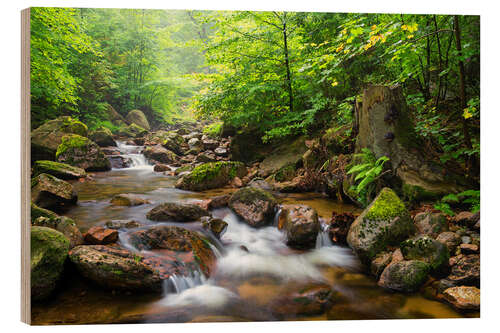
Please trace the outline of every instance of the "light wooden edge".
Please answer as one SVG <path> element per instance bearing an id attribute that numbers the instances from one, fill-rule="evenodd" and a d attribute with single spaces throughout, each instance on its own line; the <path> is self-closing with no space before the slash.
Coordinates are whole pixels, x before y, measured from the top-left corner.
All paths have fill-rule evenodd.
<path id="1" fill-rule="evenodd" d="M 21 11 L 21 321 L 27 324 L 31 324 L 31 294 L 30 271 L 30 188 L 30 123 L 30 7 Z"/>

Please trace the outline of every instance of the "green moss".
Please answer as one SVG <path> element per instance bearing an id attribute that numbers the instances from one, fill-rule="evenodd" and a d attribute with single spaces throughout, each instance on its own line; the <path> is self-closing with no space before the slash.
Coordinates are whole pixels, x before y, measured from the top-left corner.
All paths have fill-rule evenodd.
<path id="1" fill-rule="evenodd" d="M 404 204 L 394 192 L 394 191 L 388 188 L 384 188 L 375 199 L 365 216 L 366 219 L 371 220 L 390 220 L 405 213 L 406 212 L 406 208 Z"/>
<path id="2" fill-rule="evenodd" d="M 191 165 L 185 165 L 183 166 L 182 166 L 176 169 L 174 173 L 176 174 L 174 175 L 177 175 L 183 172 L 187 171 L 191 171 L 193 168 L 193 166 Z"/>
<path id="3" fill-rule="evenodd" d="M 276 200 L 273 195 L 259 188 L 251 187 L 244 187 L 235 192 L 231 197 L 230 202 L 241 202 L 245 204 L 253 204 L 257 200 L 275 202 Z"/>
<path id="4" fill-rule="evenodd" d="M 63 163 L 46 160 L 42 160 L 40 161 L 36 161 L 33 167 L 33 177 L 35 177 L 42 173 L 46 173 L 62 179 L 75 178 L 85 177 L 87 173 L 83 169 L 76 167 Z"/>
<path id="5" fill-rule="evenodd" d="M 440 195 L 440 194 L 428 191 L 417 185 L 412 185 L 405 183 L 402 186 L 402 190 L 404 198 L 408 201 L 413 202 L 418 202 L 426 200 L 434 200 L 439 199 Z"/>
<path id="6" fill-rule="evenodd" d="M 62 137 L 62 141 L 60 145 L 58 147 L 56 153 L 56 159 L 61 154 L 71 148 L 83 148 L 90 144 L 92 142 L 87 138 L 79 135 L 73 134 L 69 135 L 66 135 Z"/>
<path id="7" fill-rule="evenodd" d="M 288 164 L 277 171 L 274 176 L 274 179 L 279 182 L 287 181 L 291 180 L 295 177 L 296 173 L 296 168 L 294 164 Z"/>
<path id="8" fill-rule="evenodd" d="M 427 236 L 423 236 L 417 238 L 405 240 L 400 245 L 401 251 L 405 259 L 410 260 L 419 260 L 427 263 L 433 271 L 440 272 L 442 268 L 446 268 L 449 260 L 449 252 L 447 247 L 441 243 Z"/>
<path id="9" fill-rule="evenodd" d="M 76 134 L 82 136 L 87 136 L 88 128 L 85 124 L 79 121 L 68 116 L 69 117 L 63 117 L 63 130 L 64 132 Z"/>
<path id="10" fill-rule="evenodd" d="M 42 217 L 53 218 L 57 218 L 58 216 L 57 214 L 49 210 L 42 208 L 31 202 L 31 220 L 32 222 L 36 220 L 37 218 Z"/>
<path id="11" fill-rule="evenodd" d="M 203 133 L 210 137 L 215 138 L 220 137 L 222 133 L 222 130 L 223 122 L 216 122 L 214 123 L 213 123 L 204 127 L 203 129 Z"/>
<path id="12" fill-rule="evenodd" d="M 221 162 L 212 162 L 203 164 L 193 169 L 189 176 L 190 182 L 195 183 L 199 183 L 211 180 L 220 175 L 222 167 L 226 167 L 228 171 L 228 174 L 231 179 L 235 177 L 238 169 L 243 164 L 239 162 L 231 162 L 223 161 Z"/>
<path id="13" fill-rule="evenodd" d="M 402 286 L 402 291 L 409 292 L 413 292 L 417 290 L 427 279 L 430 270 L 430 266 L 426 263 L 421 261 L 415 260 L 407 262 L 401 262 L 391 265 L 390 276 L 390 280 L 396 282 Z"/>

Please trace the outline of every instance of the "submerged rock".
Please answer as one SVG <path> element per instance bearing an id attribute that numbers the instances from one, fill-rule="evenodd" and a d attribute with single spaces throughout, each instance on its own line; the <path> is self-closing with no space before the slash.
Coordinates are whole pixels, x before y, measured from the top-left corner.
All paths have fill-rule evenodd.
<path id="1" fill-rule="evenodd" d="M 411 260 L 409 261 L 402 261 L 389 264 L 382 273 L 378 282 L 379 286 L 397 291 L 405 292 L 409 293 L 417 291 L 427 280 L 430 269 L 430 266 L 424 262 L 416 260 Z"/>
<path id="2" fill-rule="evenodd" d="M 38 226 L 51 228 L 60 232 L 66 237 L 69 241 L 70 248 L 83 244 L 83 237 L 80 231 L 73 220 L 67 217 L 63 216 L 48 217 L 40 216 L 31 224 L 34 226 Z"/>
<path id="3" fill-rule="evenodd" d="M 63 136 L 70 134 L 76 134 L 82 136 L 87 136 L 87 126 L 79 121 L 70 117 L 64 116 L 49 121 L 32 131 L 31 136 L 31 158 L 32 162 L 39 160 L 55 160 L 57 148 L 61 144 Z"/>
<path id="4" fill-rule="evenodd" d="M 414 226 L 408 211 L 403 203 L 395 193 L 390 188 L 384 188 L 373 201 L 352 224 L 349 230 L 347 241 L 350 247 L 354 250 L 361 260 L 367 264 L 379 253 L 385 250 L 391 245 L 397 245 L 402 241 L 409 237 L 414 231 Z"/>
<path id="5" fill-rule="evenodd" d="M 49 174 L 63 180 L 76 179 L 82 178 L 87 176 L 87 175 L 84 169 L 66 164 L 52 161 L 45 160 L 41 160 L 35 162 L 33 166 L 33 177 L 35 177 L 42 173 Z"/>
<path id="6" fill-rule="evenodd" d="M 281 208 L 281 213 L 279 217 L 279 229 L 284 229 L 286 236 L 286 244 L 292 247 L 302 249 L 309 249 L 315 246 L 317 237 L 320 229 L 320 226 L 317 212 L 311 207 L 304 205 L 283 205 Z"/>
<path id="7" fill-rule="evenodd" d="M 57 161 L 81 168 L 87 171 L 106 171 L 111 169 L 111 163 L 100 149 L 98 145 L 88 139 L 88 138 L 73 134 L 71 135 L 63 136 L 61 144 L 57 147 L 56 157 Z"/>
<path id="8" fill-rule="evenodd" d="M 114 243 L 118 240 L 118 230 L 104 228 L 100 226 L 94 226 L 88 230 L 84 237 L 86 243 L 93 245 L 104 245 Z"/>
<path id="9" fill-rule="evenodd" d="M 203 209 L 197 205 L 193 204 L 185 204 L 169 202 L 158 205 L 147 213 L 147 218 L 154 221 L 161 221 L 186 222 L 190 222 L 195 221 L 199 219 L 203 216 L 208 216 L 209 214 L 207 210 Z"/>
<path id="10" fill-rule="evenodd" d="M 276 204 L 276 199 L 269 193 L 260 189 L 252 187 L 247 187 L 237 190 L 231 197 L 229 203 L 229 207 L 249 225 L 255 227 L 265 226 L 271 223 L 274 217 Z"/>
<path id="11" fill-rule="evenodd" d="M 31 229 L 31 253 L 30 257 L 31 275 L 31 296 L 34 301 L 40 300 L 49 296 L 55 288 L 62 272 L 69 248 L 69 241 L 63 234 L 53 229 L 44 227 L 33 226 Z"/>
<path id="12" fill-rule="evenodd" d="M 137 249 L 156 250 L 163 249 L 178 252 L 187 252 L 192 253 L 192 257 L 207 276 L 212 272 L 215 266 L 216 257 L 211 248 L 208 240 L 197 233 L 193 231 L 175 226 L 157 225 L 147 229 L 129 232 L 129 240 Z"/>
<path id="13" fill-rule="evenodd" d="M 118 194 L 113 197 L 110 201 L 112 205 L 117 206 L 136 206 L 151 203 L 146 199 L 144 199 L 139 196 L 135 194 Z"/>
<path id="14" fill-rule="evenodd" d="M 392 253 L 388 252 L 382 252 L 377 255 L 372 261 L 370 267 L 370 272 L 378 279 L 387 265 L 389 265 L 391 262 L 393 258 Z"/>
<path id="15" fill-rule="evenodd" d="M 31 180 L 31 199 L 33 203 L 42 208 L 53 209 L 60 209 L 65 208 L 68 206 L 76 204 L 77 200 L 77 196 L 73 189 L 73 186 L 69 183 L 47 174 L 41 174 Z"/>
<path id="16" fill-rule="evenodd" d="M 100 245 L 82 245 L 74 248 L 69 252 L 69 258 L 83 276 L 97 284 L 103 287 L 113 289 L 154 291 L 159 292 L 162 290 L 162 280 L 157 270 L 154 269 L 144 262 L 144 257 L 138 254 L 133 253 L 126 249 Z"/>
<path id="17" fill-rule="evenodd" d="M 243 163 L 239 162 L 226 162 L 221 161 L 221 162 L 206 163 L 196 167 L 188 174 L 183 176 L 176 185 L 176 187 L 187 190 L 198 191 L 222 187 L 228 185 L 236 177 L 242 177 L 246 175 L 247 171 Z"/>
<path id="18" fill-rule="evenodd" d="M 480 310 L 480 291 L 477 287 L 460 286 L 446 289 L 443 293 L 444 299 L 454 306 L 456 308 L 462 310 Z"/>

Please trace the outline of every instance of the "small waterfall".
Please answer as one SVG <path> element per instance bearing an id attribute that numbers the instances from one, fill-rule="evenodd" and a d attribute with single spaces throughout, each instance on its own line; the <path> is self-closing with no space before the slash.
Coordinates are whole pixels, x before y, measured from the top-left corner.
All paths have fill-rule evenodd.
<path id="1" fill-rule="evenodd" d="M 276 212 L 274 217 L 273 226 L 278 227 L 279 223 L 279 219 L 282 211 L 281 207 L 279 207 Z"/>
<path id="2" fill-rule="evenodd" d="M 145 157 L 141 152 L 143 146 L 128 145 L 122 141 L 116 141 L 118 150 L 122 153 L 122 156 L 130 159 L 131 163 L 130 168 L 149 168 L 151 167 Z"/>
<path id="3" fill-rule="evenodd" d="M 192 271 L 188 276 L 175 275 L 177 274 L 171 275 L 166 281 L 165 279 L 164 291 L 166 294 L 173 293 L 179 294 L 188 289 L 198 286 L 203 285 L 207 280 L 203 273 L 199 270 Z"/>
<path id="4" fill-rule="evenodd" d="M 329 225 L 322 222 L 320 225 L 320 230 L 317 237 L 316 242 L 316 243 L 315 249 L 319 249 L 323 247 L 329 247 L 333 246 L 333 243 L 329 235 Z"/>

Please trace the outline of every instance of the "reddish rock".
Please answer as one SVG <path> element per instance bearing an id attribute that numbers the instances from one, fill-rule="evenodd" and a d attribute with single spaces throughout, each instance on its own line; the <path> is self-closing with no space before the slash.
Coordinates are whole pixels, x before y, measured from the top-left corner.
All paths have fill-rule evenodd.
<path id="1" fill-rule="evenodd" d="M 456 285 L 462 285 L 479 286 L 480 278 L 480 259 L 479 255 L 475 254 L 472 254 L 464 256 L 459 256 L 456 261 L 453 265 L 451 269 L 451 274 L 446 278 L 451 281 Z"/>
<path id="2" fill-rule="evenodd" d="M 269 193 L 261 189 L 250 187 L 244 187 L 233 193 L 229 202 L 229 207 L 239 216 L 244 219 L 246 223 L 254 227 L 264 226 L 270 224 L 274 216 L 274 209 L 276 205 L 276 199 Z"/>
<path id="3" fill-rule="evenodd" d="M 279 217 L 279 222 L 278 229 L 284 229 L 287 238 L 286 242 L 289 246 L 300 249 L 313 248 L 315 245 L 320 226 L 317 212 L 311 207 L 304 205 L 283 205 L 281 213 Z"/>
<path id="4" fill-rule="evenodd" d="M 472 212 L 463 211 L 456 215 L 453 219 L 453 220 L 456 224 L 470 226 L 468 227 L 472 227 L 479 221 L 480 217 L 479 211 L 478 213 L 470 213 Z"/>
<path id="5" fill-rule="evenodd" d="M 336 243 L 347 245 L 347 236 L 349 229 L 351 225 L 355 219 L 354 215 L 350 213 L 340 213 L 332 212 L 332 217 L 331 217 L 329 230 L 330 238 Z"/>
<path id="6" fill-rule="evenodd" d="M 479 252 L 479 248 L 477 245 L 473 244 L 461 244 L 460 247 L 461 253 L 466 254 L 476 254 Z"/>
<path id="7" fill-rule="evenodd" d="M 102 245 L 114 243 L 118 240 L 118 231 L 113 229 L 109 229 L 99 226 L 94 226 L 88 230 L 88 232 L 84 235 L 84 239 L 86 243 L 94 245 Z"/>
<path id="8" fill-rule="evenodd" d="M 477 287 L 462 286 L 445 289 L 444 294 L 444 299 L 454 306 L 455 308 L 463 310 L 480 310 L 480 291 Z"/>
<path id="9" fill-rule="evenodd" d="M 171 170 L 169 166 L 165 164 L 158 163 L 154 166 L 153 170 L 156 172 L 162 172 L 169 171 Z"/>
<path id="10" fill-rule="evenodd" d="M 144 199 L 139 196 L 135 194 L 121 194 L 114 196 L 111 201 L 111 204 L 115 206 L 136 206 L 144 204 L 148 204 L 150 202 L 146 199 Z"/>
<path id="11" fill-rule="evenodd" d="M 436 239 L 439 243 L 440 242 L 446 246 L 451 254 L 453 254 L 460 243 L 461 241 L 460 237 L 455 233 L 450 231 L 440 233 Z"/>
<path id="12" fill-rule="evenodd" d="M 242 180 L 238 177 L 236 177 L 232 180 L 231 185 L 232 187 L 239 188 L 243 186 Z"/>

